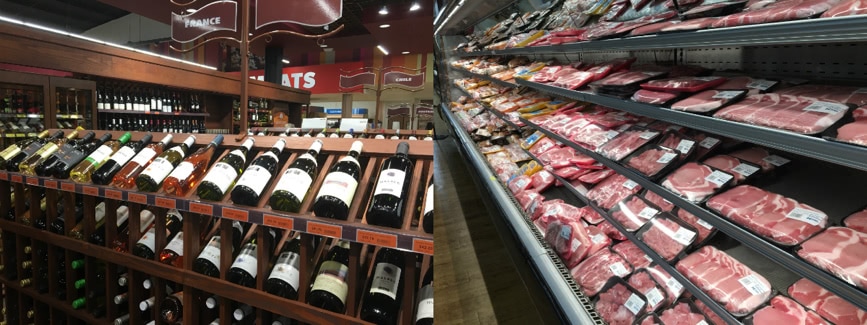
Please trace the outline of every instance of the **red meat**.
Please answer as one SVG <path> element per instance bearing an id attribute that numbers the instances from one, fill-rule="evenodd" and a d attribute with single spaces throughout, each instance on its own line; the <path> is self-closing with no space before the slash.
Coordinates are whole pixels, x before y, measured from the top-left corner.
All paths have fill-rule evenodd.
<path id="1" fill-rule="evenodd" d="M 609 249 L 604 249 L 590 256 L 575 267 L 570 270 L 571 274 L 587 295 L 592 296 L 596 295 L 610 278 L 615 277 L 625 277 L 632 273 L 632 267 L 623 257 Z"/>
<path id="2" fill-rule="evenodd" d="M 544 197 L 536 191 L 532 190 L 526 190 L 516 194 L 516 198 L 519 202 L 521 204 L 522 210 L 531 214 L 531 216 L 533 211 L 529 211 L 529 208 L 535 204 L 540 205 L 544 199 Z"/>
<path id="3" fill-rule="evenodd" d="M 592 188 L 587 194 L 587 198 L 592 201 L 596 202 L 598 206 L 604 209 L 610 209 L 629 195 L 634 194 L 641 190 L 641 186 L 624 176 L 618 174 L 607 178 L 599 184 Z"/>
<path id="4" fill-rule="evenodd" d="M 688 303 L 681 302 L 673 307 L 664 311 L 660 317 L 663 323 L 667 325 L 691 325 L 698 324 L 703 321 L 707 321 L 705 317 L 701 314 L 693 311 L 690 307 Z"/>
<path id="5" fill-rule="evenodd" d="M 568 180 L 570 179 L 579 173 L 583 171 L 581 168 L 576 167 L 572 166 L 567 166 L 569 167 L 566 167 L 555 169 L 553 173 L 558 176 Z"/>
<path id="6" fill-rule="evenodd" d="M 659 217 L 652 219 L 649 228 L 644 232 L 640 234 L 640 239 L 662 257 L 668 261 L 672 261 L 688 246 L 695 240 L 696 230 L 684 227 L 670 219 L 663 217 Z"/>
<path id="7" fill-rule="evenodd" d="M 652 279 L 651 275 L 647 271 L 639 270 L 632 274 L 627 283 L 645 296 L 647 302 L 645 311 L 652 312 L 666 305 L 665 295 L 664 291 L 656 281 Z"/>
<path id="8" fill-rule="evenodd" d="M 867 324 L 867 311 L 860 309 L 852 304 L 811 281 L 804 278 L 796 282 L 788 288 L 788 295 L 801 304 L 810 309 L 814 310 L 820 315 L 835 324 L 842 325 L 854 325 Z"/>
<path id="9" fill-rule="evenodd" d="M 740 160 L 734 157 L 726 155 L 718 155 L 707 159 L 702 162 L 704 164 L 726 172 L 734 176 L 734 184 L 739 184 L 748 179 L 746 178 L 761 169 L 745 164 L 743 167 Z"/>
<path id="10" fill-rule="evenodd" d="M 661 105 L 675 99 L 678 95 L 674 93 L 667 92 L 655 91 L 645 89 L 641 89 L 634 93 L 632 97 L 633 101 L 655 105 Z"/>
<path id="11" fill-rule="evenodd" d="M 679 281 L 675 279 L 666 271 L 662 267 L 658 265 L 653 266 L 646 269 L 660 285 L 662 285 L 665 289 L 668 301 L 675 301 L 683 294 L 685 289 Z"/>
<path id="12" fill-rule="evenodd" d="M 600 294 L 595 306 L 597 311 L 609 325 L 631 325 L 639 316 L 643 315 L 643 308 L 647 303 L 622 284 L 617 283 L 606 291 Z M 635 305 L 626 303 L 630 300 L 639 302 L 640 306 L 637 315 L 628 307 Z"/>
<path id="13" fill-rule="evenodd" d="M 859 232 L 849 228 L 839 227 L 832 227 L 801 244 L 798 255 L 811 263 L 862 289 L 867 288 L 867 240 L 867 234 Z"/>
<path id="14" fill-rule="evenodd" d="M 710 167 L 698 163 L 690 162 L 685 164 L 672 173 L 662 182 L 662 186 L 680 195 L 690 201 L 695 202 L 699 202 L 712 195 L 719 189 L 726 185 L 731 180 L 732 176 L 722 172 L 713 171 Z"/>
<path id="15" fill-rule="evenodd" d="M 592 255 L 599 251 L 608 247 L 612 244 L 612 240 L 606 235 L 605 235 L 603 231 L 597 227 L 593 226 L 586 227 L 591 242 L 591 246 L 588 250 L 588 255 Z"/>
<path id="16" fill-rule="evenodd" d="M 862 210 L 851 215 L 847 217 L 844 221 L 845 226 L 853 229 L 860 232 L 867 233 L 867 210 Z"/>
<path id="17" fill-rule="evenodd" d="M 596 184 L 609 177 L 615 172 L 608 168 L 592 172 L 591 172 L 579 177 L 578 180 L 583 183 L 590 184 Z"/>
<path id="18" fill-rule="evenodd" d="M 598 224 L 597 227 L 602 231 L 610 238 L 614 240 L 624 241 L 628 238 L 616 228 L 612 224 L 606 220 Z"/>
<path id="19" fill-rule="evenodd" d="M 839 2 L 839 0 L 790 0 L 786 1 L 780 1 L 772 3 L 763 8 L 755 10 L 748 10 L 720 18 L 717 22 L 713 24 L 714 28 L 766 23 L 791 20 L 806 18 L 821 14 Z"/>
<path id="20" fill-rule="evenodd" d="M 631 31 L 629 35 L 635 36 L 660 33 L 658 32 L 662 31 L 666 27 L 672 26 L 680 23 L 681 21 L 677 20 L 672 21 L 667 21 L 655 23 L 636 28 Z"/>
<path id="21" fill-rule="evenodd" d="M 516 177 L 510 181 L 508 186 L 514 195 L 515 194 L 521 192 L 530 188 L 532 188 L 532 180 L 529 176 L 523 175 L 519 175 L 521 176 Z"/>
<path id="22" fill-rule="evenodd" d="M 843 104 L 822 101 L 811 97 L 774 94 L 751 95 L 742 101 L 722 109 L 713 115 L 715 117 L 740 122 L 781 129 L 804 134 L 815 134 L 823 131 L 847 114 L 848 107 Z"/>
<path id="23" fill-rule="evenodd" d="M 678 218 L 683 221 L 689 224 L 698 231 L 698 233 L 695 242 L 700 243 L 702 242 L 712 234 L 714 227 L 710 224 L 700 219 L 691 213 L 687 211 L 682 209 L 678 209 L 677 214 Z"/>
<path id="24" fill-rule="evenodd" d="M 867 118 L 867 106 L 863 106 L 856 108 L 853 112 L 853 117 L 857 120 Z"/>
<path id="25" fill-rule="evenodd" d="M 654 80 L 645 83 L 641 85 L 642 88 L 657 91 L 682 92 L 696 92 L 715 87 L 722 84 L 726 81 L 725 77 L 711 76 L 709 77 L 682 77 Z"/>
<path id="26" fill-rule="evenodd" d="M 666 212 L 671 212 L 675 206 L 670 201 L 666 200 L 654 192 L 648 190 L 644 193 L 643 197 L 650 202 L 660 208 L 661 211 Z"/>
<path id="27" fill-rule="evenodd" d="M 543 192 L 549 187 L 553 184 L 556 179 L 548 170 L 542 170 L 532 175 L 531 177 L 532 187 L 540 192 Z"/>
<path id="28" fill-rule="evenodd" d="M 783 296 L 776 296 L 770 300 L 770 305 L 757 311 L 753 314 L 752 319 L 754 324 L 775 324 L 824 325 L 828 324 L 815 312 L 805 310 L 803 306 L 792 300 Z"/>
<path id="29" fill-rule="evenodd" d="M 677 161 L 677 154 L 670 151 L 655 147 L 647 149 L 641 153 L 631 158 L 627 161 L 627 165 L 632 168 L 647 176 L 653 176 L 659 172 L 673 161 Z"/>
<path id="30" fill-rule="evenodd" d="M 691 300 L 696 307 L 714 324 L 726 324 L 719 315 L 709 308 L 705 303 L 698 299 L 694 298 Z"/>
<path id="31" fill-rule="evenodd" d="M 628 130 L 619 134 L 619 135 L 598 149 L 599 153 L 608 158 L 617 161 L 619 161 L 656 137 L 659 133 L 655 131 L 649 131 L 637 129 L 635 130 Z"/>
<path id="32" fill-rule="evenodd" d="M 554 81 L 552 85 L 558 87 L 565 88 L 573 90 L 580 88 L 589 83 L 595 80 L 596 74 L 590 72 L 578 71 L 577 70 L 567 74 L 561 75 Z"/>
<path id="33" fill-rule="evenodd" d="M 841 2 L 834 6 L 824 13 L 823 13 L 821 17 L 835 17 L 855 15 L 861 15 L 867 13 L 867 0 L 847 0 Z"/>
<path id="34" fill-rule="evenodd" d="M 635 71 L 622 71 L 620 72 L 614 73 L 603 79 L 593 83 L 590 85 L 596 87 L 605 86 L 624 86 L 642 82 L 647 80 L 664 74 L 663 72 Z"/>
<path id="35" fill-rule="evenodd" d="M 625 258 L 636 270 L 648 267 L 652 262 L 651 258 L 647 255 L 637 246 L 632 242 L 627 240 L 612 246 L 612 250 L 613 250 Z"/>
<path id="36" fill-rule="evenodd" d="M 611 217 L 618 221 L 627 231 L 635 231 L 645 224 L 659 212 L 656 208 L 648 205 L 644 200 L 637 196 L 634 196 L 617 204 L 618 208 L 610 213 Z"/>
<path id="37" fill-rule="evenodd" d="M 584 206 L 579 209 L 579 213 L 580 217 L 588 223 L 594 225 L 598 224 L 606 220 L 598 213 L 592 208 L 588 206 Z"/>
<path id="38" fill-rule="evenodd" d="M 539 154 L 534 154 L 540 162 L 541 162 L 545 165 L 549 165 L 558 162 L 566 162 L 568 166 L 568 164 L 570 159 L 574 157 L 575 153 L 574 149 L 567 147 L 563 147 L 559 148 L 554 148 L 550 149 L 543 153 Z M 532 148 L 535 149 L 538 145 L 538 144 Z"/>
<path id="39" fill-rule="evenodd" d="M 711 246 L 705 246 L 681 260 L 676 266 L 677 270 L 735 316 L 742 316 L 750 313 L 769 300 L 772 292 L 770 283 L 763 277 L 727 254 Z"/>
<path id="40" fill-rule="evenodd" d="M 545 235 L 545 239 L 563 260 L 568 267 L 573 267 L 583 260 L 587 256 L 591 243 L 590 238 L 586 230 L 580 222 L 576 220 L 569 221 L 558 219 L 552 221 L 547 227 Z"/>
<path id="41" fill-rule="evenodd" d="M 671 109 L 684 111 L 704 113 L 716 110 L 729 103 L 740 96 L 745 92 L 736 90 L 706 90 L 704 91 L 677 102 L 671 105 Z"/>
<path id="42" fill-rule="evenodd" d="M 837 130 L 837 140 L 847 142 L 864 146 L 867 146 L 867 119 L 861 119 L 844 125 Z"/>

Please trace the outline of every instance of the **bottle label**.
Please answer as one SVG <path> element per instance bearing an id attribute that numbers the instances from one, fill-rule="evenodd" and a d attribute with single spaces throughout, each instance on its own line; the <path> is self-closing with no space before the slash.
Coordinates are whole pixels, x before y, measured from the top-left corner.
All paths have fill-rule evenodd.
<path id="1" fill-rule="evenodd" d="M 392 299 L 396 299 L 399 286 L 400 283 L 401 269 L 395 265 L 388 263 L 377 263 L 370 290 L 370 293 L 376 293 L 383 294 L 392 298 Z"/>
<path id="2" fill-rule="evenodd" d="M 262 155 L 272 157 L 275 161 L 279 161 L 279 159 L 277 155 L 270 151 L 267 152 Z"/>
<path id="3" fill-rule="evenodd" d="M 246 186 L 253 190 L 257 195 L 261 195 L 264 188 L 272 176 L 270 172 L 265 168 L 261 166 L 255 165 L 249 167 L 242 175 L 238 181 L 236 186 Z"/>
<path id="4" fill-rule="evenodd" d="M 241 160 L 243 166 L 246 162 L 246 155 L 241 150 L 237 149 L 230 152 L 230 155 L 233 155 L 239 157 Z"/>
<path id="5" fill-rule="evenodd" d="M 429 318 L 433 318 L 434 308 L 434 303 L 433 286 L 429 284 L 420 289 L 418 297 L 419 297 L 418 308 L 417 306 L 416 323 L 421 319 Z"/>
<path id="6" fill-rule="evenodd" d="M 183 232 L 179 231 L 173 239 L 169 242 L 165 248 L 165 250 L 169 250 L 175 253 L 179 256 L 183 256 Z"/>
<path id="7" fill-rule="evenodd" d="M 186 161 L 184 161 L 174 169 L 169 176 L 175 178 L 179 180 L 184 180 L 188 178 L 192 173 L 196 169 L 193 163 Z"/>
<path id="8" fill-rule="evenodd" d="M 343 162 L 346 161 L 351 162 L 358 166 L 360 169 L 360 164 L 357 159 L 356 159 L 351 156 L 346 156 L 339 160 L 339 162 Z"/>
<path id="9" fill-rule="evenodd" d="M 317 201 L 320 197 L 327 196 L 332 196 L 337 198 L 348 206 L 350 206 L 358 185 L 358 181 L 349 174 L 341 172 L 332 172 L 327 175 L 321 187 L 317 197 Z"/>
<path id="10" fill-rule="evenodd" d="M 270 278 L 279 279 L 289 284 L 293 289 L 297 290 L 299 285 L 300 274 L 298 267 L 300 264 L 300 255 L 294 252 L 286 252 L 281 254 L 269 277 Z"/>
<path id="11" fill-rule="evenodd" d="M 8 160 L 12 158 L 16 155 L 21 152 L 21 149 L 16 145 L 11 145 L 5 149 L 1 152 L 0 153 L 0 158 L 1 156 L 4 160 Z"/>
<path id="12" fill-rule="evenodd" d="M 381 194 L 388 194 L 400 198 L 402 193 L 406 176 L 406 172 L 398 169 L 386 169 L 380 173 L 378 182 L 374 193 L 374 197 Z"/>
<path id="13" fill-rule="evenodd" d="M 425 202 L 425 206 L 424 210 L 423 215 L 425 215 L 429 212 L 433 211 L 434 207 L 434 197 L 433 184 L 430 185 L 428 189 L 426 196 Z"/>
<path id="14" fill-rule="evenodd" d="M 220 254 L 221 250 L 220 245 L 220 236 L 214 236 L 198 257 L 207 261 L 213 264 L 219 271 L 220 267 Z"/>
<path id="15" fill-rule="evenodd" d="M 344 305 L 348 291 L 348 285 L 345 281 L 348 270 L 347 266 L 335 261 L 324 261 L 321 266 L 318 274 L 313 284 L 312 291 L 322 290 L 323 291 L 329 292 L 336 296 Z"/>
<path id="16" fill-rule="evenodd" d="M 126 164 L 135 154 L 134 149 L 125 146 L 119 149 L 110 159 L 115 161 L 119 165 L 117 166 L 122 166 Z"/>
<path id="17" fill-rule="evenodd" d="M 37 155 L 43 159 L 46 159 L 54 153 L 59 149 L 58 145 L 54 143 L 48 143 L 47 145 L 39 149 L 40 150 L 36 152 Z"/>
<path id="18" fill-rule="evenodd" d="M 256 257 L 257 252 L 255 249 L 251 250 L 251 251 L 239 254 L 239 255 L 232 264 L 231 268 L 239 268 L 245 271 L 251 275 L 255 278 L 257 276 L 258 264 L 257 255 Z"/>
<path id="19" fill-rule="evenodd" d="M 235 168 L 228 164 L 223 162 L 218 162 L 203 180 L 203 182 L 209 182 L 215 185 L 224 193 L 225 193 L 238 176 L 238 172 Z"/>
<path id="20" fill-rule="evenodd" d="M 150 176 L 154 180 L 156 184 L 160 184 L 166 177 L 174 169 L 174 165 L 169 161 L 162 157 L 158 157 L 152 162 L 142 174 Z"/>
<path id="21" fill-rule="evenodd" d="M 86 160 L 91 162 L 95 166 L 100 164 L 111 155 L 113 150 L 109 147 L 105 145 L 101 146 L 87 157 Z"/>
<path id="22" fill-rule="evenodd" d="M 143 148 L 133 159 L 132 161 L 136 163 L 140 166 L 144 166 L 148 164 L 155 155 L 156 157 L 156 153 L 152 148 L 146 147 L 148 148 Z"/>
<path id="23" fill-rule="evenodd" d="M 276 186 L 274 191 L 281 190 L 286 190 L 300 200 L 303 200 L 312 183 L 313 180 L 307 172 L 297 168 L 288 168 L 285 172 Z"/>
<path id="24" fill-rule="evenodd" d="M 138 244 L 143 245 L 148 248 L 152 251 L 154 251 L 155 243 L 155 229 L 151 228 L 139 239 Z"/>

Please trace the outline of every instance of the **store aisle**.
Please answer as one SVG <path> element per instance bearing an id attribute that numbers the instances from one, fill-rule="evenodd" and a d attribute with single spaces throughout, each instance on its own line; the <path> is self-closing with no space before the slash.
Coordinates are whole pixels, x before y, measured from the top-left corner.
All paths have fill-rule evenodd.
<path id="1" fill-rule="evenodd" d="M 485 206 L 453 139 L 449 137 L 435 142 L 436 217 L 434 227 L 436 250 L 434 259 L 436 303 L 435 318 L 437 324 L 559 324 L 550 303 L 520 253 L 517 245 L 503 224 L 495 224 L 494 219 L 498 215 L 491 215 Z M 436 125 L 438 130 L 445 130 L 446 126 L 440 122 Z"/>

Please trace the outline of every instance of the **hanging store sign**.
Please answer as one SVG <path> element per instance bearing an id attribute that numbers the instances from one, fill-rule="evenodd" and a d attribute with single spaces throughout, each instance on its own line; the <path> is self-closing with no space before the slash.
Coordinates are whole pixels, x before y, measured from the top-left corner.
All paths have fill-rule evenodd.
<path id="1" fill-rule="evenodd" d="M 361 86 L 370 86 L 375 87 L 375 83 L 376 75 L 371 72 L 359 72 L 354 74 L 344 75 L 340 75 L 340 88 L 345 89 L 350 89 L 355 88 Z"/>
<path id="2" fill-rule="evenodd" d="M 425 75 L 423 72 L 416 74 L 409 74 L 401 72 L 391 71 L 383 74 L 383 86 L 386 87 L 393 86 L 397 86 L 411 88 L 423 88 L 425 80 Z"/>
<path id="3" fill-rule="evenodd" d="M 346 74 L 344 71 L 357 71 L 363 66 L 363 62 L 347 62 L 347 63 L 292 67 L 287 67 L 283 68 L 281 84 L 284 86 L 306 90 L 310 91 L 314 94 L 333 94 L 347 92 L 341 85 L 342 79 L 341 75 Z M 250 77 L 259 80 L 264 80 L 264 70 L 254 70 L 250 72 Z M 363 90 L 360 88 L 350 90 L 350 92 L 359 92 Z"/>
<path id="4" fill-rule="evenodd" d="M 171 36 L 173 40 L 182 43 L 186 43 L 191 42 L 207 34 L 218 31 L 237 31 L 238 3 L 233 1 L 217 1 L 209 4 L 188 15 L 183 15 L 172 13 Z"/>
<path id="5" fill-rule="evenodd" d="M 257 29 L 270 24 L 282 22 L 318 27 L 327 25 L 336 21 L 342 17 L 343 4 L 343 0 L 314 0 L 296 1 L 274 0 L 255 0 L 255 25 Z"/>

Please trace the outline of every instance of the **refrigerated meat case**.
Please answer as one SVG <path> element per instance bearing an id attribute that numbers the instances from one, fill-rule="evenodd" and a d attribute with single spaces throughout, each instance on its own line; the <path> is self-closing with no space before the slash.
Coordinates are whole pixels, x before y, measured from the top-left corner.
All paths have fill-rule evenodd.
<path id="1" fill-rule="evenodd" d="M 452 80 L 459 78 L 476 78 L 507 87 L 527 87 L 543 94 L 600 105 L 722 137 L 766 147 L 793 160 L 792 164 L 776 176 L 754 185 L 810 204 L 827 213 L 830 218 L 829 225 L 842 225 L 842 219 L 865 206 L 867 194 L 860 184 L 867 179 L 867 148 L 789 132 L 739 123 L 581 91 L 575 91 L 518 79 L 509 82 L 453 67 L 448 63 L 459 58 L 525 56 L 536 61 L 555 59 L 562 63 L 578 61 L 600 62 L 627 56 L 638 58 L 636 63 L 665 63 L 681 65 L 697 65 L 718 70 L 739 70 L 749 75 L 783 79 L 805 79 L 857 85 L 867 84 L 864 77 L 867 69 L 857 54 L 867 48 L 867 17 L 861 16 L 806 20 L 575 43 L 570 44 L 468 52 L 454 50 L 457 45 L 467 41 L 457 30 L 472 26 L 479 30 L 491 25 L 490 16 L 507 17 L 500 10 L 516 10 L 520 7 L 509 1 L 475 4 L 454 1 L 442 11 L 447 23 L 454 14 L 460 27 L 444 27 L 445 33 L 435 35 L 438 94 L 443 102 L 437 112 L 450 126 L 450 131 L 472 169 L 480 175 L 474 180 L 495 205 L 519 242 L 523 244 L 525 257 L 535 269 L 536 277 L 548 291 L 552 304 L 557 307 L 563 320 L 572 324 L 606 323 L 594 310 L 590 299 L 576 284 L 569 271 L 522 210 L 509 190 L 500 182 L 475 143 L 446 104 L 464 96 L 472 98 L 471 94 L 456 86 Z M 590 157 L 720 230 L 711 242 L 766 277 L 777 291 L 783 295 L 790 285 L 803 276 L 861 309 L 867 309 L 867 292 L 803 260 L 790 248 L 776 245 L 697 204 L 684 199 L 639 173 L 523 118 L 515 120 Z M 572 187 L 567 185 L 545 193 L 548 199 L 567 197 L 566 202 L 576 206 L 589 205 L 673 276 L 694 296 L 729 323 L 740 324 L 745 319 L 733 316 L 646 245 L 585 196 L 586 189 Z M 486 106 L 488 111 L 506 121 L 511 118 Z M 471 12 L 481 5 L 488 12 Z"/>

